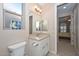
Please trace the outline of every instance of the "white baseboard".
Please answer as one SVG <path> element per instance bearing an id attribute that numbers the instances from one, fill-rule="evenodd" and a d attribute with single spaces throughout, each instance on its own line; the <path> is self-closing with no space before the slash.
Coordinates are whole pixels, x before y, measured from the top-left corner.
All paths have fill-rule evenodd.
<path id="1" fill-rule="evenodd" d="M 56 55 L 58 54 L 54 51 L 51 51 L 50 49 L 49 53 L 53 53 L 52 54 Z"/>

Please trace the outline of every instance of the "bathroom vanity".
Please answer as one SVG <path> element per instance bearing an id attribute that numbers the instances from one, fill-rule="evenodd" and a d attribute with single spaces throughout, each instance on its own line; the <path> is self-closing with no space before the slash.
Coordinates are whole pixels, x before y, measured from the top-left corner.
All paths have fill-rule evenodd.
<path id="1" fill-rule="evenodd" d="M 32 56 L 43 56 L 47 54 L 49 50 L 49 36 L 47 32 L 48 32 L 48 24 L 47 20 L 43 19 L 42 15 L 40 14 L 36 14 L 35 12 L 35 14 L 32 12 L 30 12 L 29 19 L 29 55 Z"/>
<path id="2" fill-rule="evenodd" d="M 45 33 L 34 33 L 30 35 L 29 38 L 29 44 L 30 56 L 44 56 L 48 53 L 49 47 L 49 35 Z"/>

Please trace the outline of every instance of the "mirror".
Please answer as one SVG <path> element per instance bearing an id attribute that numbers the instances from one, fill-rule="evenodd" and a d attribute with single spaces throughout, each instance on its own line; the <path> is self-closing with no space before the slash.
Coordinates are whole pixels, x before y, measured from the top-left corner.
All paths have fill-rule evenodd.
<path id="1" fill-rule="evenodd" d="M 37 20 L 36 23 L 36 31 L 47 31 L 47 21 L 45 20 Z"/>
<path id="2" fill-rule="evenodd" d="M 34 32 L 41 32 L 39 31 L 43 32 L 47 32 L 48 30 L 48 25 L 47 20 L 44 20 L 41 15 L 36 14 L 30 11 L 29 16 L 29 34 L 32 34 Z"/>

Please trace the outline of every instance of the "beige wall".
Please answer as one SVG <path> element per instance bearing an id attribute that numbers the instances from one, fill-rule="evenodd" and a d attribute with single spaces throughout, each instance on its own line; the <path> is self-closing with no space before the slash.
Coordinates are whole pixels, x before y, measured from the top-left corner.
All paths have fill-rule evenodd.
<path id="1" fill-rule="evenodd" d="M 76 5 L 73 11 L 73 14 L 74 18 L 72 22 L 73 26 L 72 25 L 73 31 L 72 33 L 74 41 L 74 46 L 76 49 L 76 44 L 77 42 L 76 43 L 77 35 L 77 30 L 76 32 L 77 28 L 76 29 L 77 25 L 76 27 L 77 23 L 76 23 L 78 19 L 77 14 L 78 10 L 77 12 L 78 9 Z"/>
<path id="2" fill-rule="evenodd" d="M 49 48 L 50 52 L 51 52 L 55 54 L 57 53 L 57 18 L 56 11 L 57 13 L 56 5 L 52 3 L 53 4 L 46 4 L 44 7 L 43 12 L 43 16 L 42 14 L 43 19 L 47 20 L 48 22 L 48 31 L 50 35 L 49 46 Z"/>
<path id="3" fill-rule="evenodd" d="M 75 51 L 76 49 L 76 54 L 78 54 L 79 56 L 79 4 L 76 4 L 75 8 L 74 8 L 73 12 L 74 16 L 73 14 L 74 17 L 73 22 L 73 33 L 74 43 L 74 47 L 76 48 Z"/>

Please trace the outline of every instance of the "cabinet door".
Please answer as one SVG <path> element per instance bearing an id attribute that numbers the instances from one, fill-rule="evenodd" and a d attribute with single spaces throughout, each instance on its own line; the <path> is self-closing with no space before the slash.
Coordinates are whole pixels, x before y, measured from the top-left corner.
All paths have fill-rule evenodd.
<path id="1" fill-rule="evenodd" d="M 40 48 L 41 50 L 40 46 L 39 42 L 38 42 L 34 40 L 30 40 L 30 55 L 33 56 L 41 56 L 41 53 Z"/>
<path id="2" fill-rule="evenodd" d="M 40 44 L 41 48 L 41 52 L 43 53 L 40 53 L 44 56 L 48 53 L 49 47 L 49 43 L 48 45 L 49 40 L 48 42 L 49 38 L 46 38 L 42 40 Z"/>

